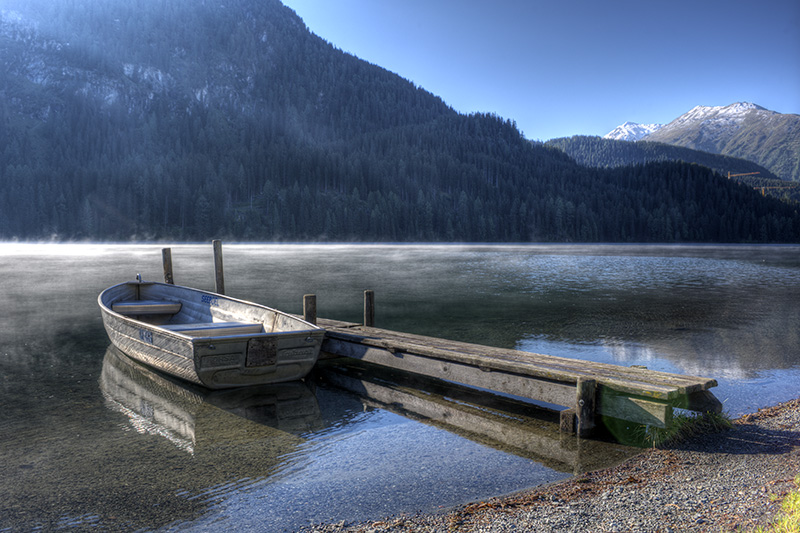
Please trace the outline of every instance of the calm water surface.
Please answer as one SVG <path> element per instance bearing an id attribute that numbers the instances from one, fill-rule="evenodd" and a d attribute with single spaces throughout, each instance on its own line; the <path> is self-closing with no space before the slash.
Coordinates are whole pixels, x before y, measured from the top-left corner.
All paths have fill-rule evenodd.
<path id="1" fill-rule="evenodd" d="M 390 377 L 325 371 L 304 383 L 219 393 L 193 389 L 138 366 L 109 347 L 95 299 L 102 289 L 141 273 L 145 279 L 161 279 L 161 245 L 39 245 L 5 244 L 0 245 L 0 277 L 4 302 L 0 332 L 0 531 L 74 529 L 213 531 L 233 527 L 264 531 L 293 530 L 313 522 L 368 519 L 401 512 L 428 511 L 564 478 L 581 469 L 619 460 L 631 451 L 622 446 L 560 438 L 548 417 L 531 418 L 525 405 L 486 403 L 489 395 Z M 505 246 L 227 245 L 224 251 L 227 293 L 299 314 L 304 293 L 317 293 L 319 316 L 360 322 L 363 289 L 376 290 L 376 323 L 380 327 L 563 356 L 712 377 L 720 383 L 713 391 L 732 416 L 799 396 L 800 357 L 800 247 L 749 246 Z M 172 246 L 176 283 L 214 289 L 211 245 Z"/>

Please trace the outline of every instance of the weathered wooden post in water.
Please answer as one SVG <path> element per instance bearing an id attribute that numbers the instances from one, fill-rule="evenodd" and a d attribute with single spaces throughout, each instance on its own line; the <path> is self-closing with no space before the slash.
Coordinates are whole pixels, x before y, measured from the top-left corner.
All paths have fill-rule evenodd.
<path id="1" fill-rule="evenodd" d="M 364 290 L 364 326 L 369 327 L 374 327 L 375 311 L 374 294 L 374 290 Z"/>
<path id="2" fill-rule="evenodd" d="M 592 432 L 595 426 L 596 395 L 597 383 L 595 379 L 587 378 L 578 378 L 576 385 L 576 426 L 575 431 L 579 437 L 588 437 Z"/>
<path id="3" fill-rule="evenodd" d="M 171 250 L 170 248 L 163 248 L 162 251 L 162 257 L 164 276 L 164 282 L 168 284 L 174 284 Z"/>
<path id="4" fill-rule="evenodd" d="M 312 294 L 305 294 L 303 300 L 303 312 L 304 320 L 311 323 L 316 325 L 317 321 L 317 312 L 316 295 Z"/>
<path id="5" fill-rule="evenodd" d="M 212 242 L 214 254 L 215 270 L 216 277 L 215 280 L 215 292 L 219 294 L 225 294 L 222 249 L 222 244 L 220 240 L 213 240 Z"/>

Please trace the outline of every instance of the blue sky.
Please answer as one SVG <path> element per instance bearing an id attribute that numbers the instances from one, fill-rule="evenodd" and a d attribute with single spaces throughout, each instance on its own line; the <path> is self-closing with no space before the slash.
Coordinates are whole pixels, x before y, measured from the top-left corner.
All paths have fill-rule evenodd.
<path id="1" fill-rule="evenodd" d="M 295 10 L 311 31 L 345 51 L 390 70 L 437 95 L 459 112 L 492 112 L 515 121 L 527 138 L 543 140 L 576 134 L 603 135 L 625 121 L 665 124 L 697 105 L 719 106 L 745 100 L 779 112 L 800 114 L 800 0 L 370 0 L 283 0 L 284 4 Z"/>

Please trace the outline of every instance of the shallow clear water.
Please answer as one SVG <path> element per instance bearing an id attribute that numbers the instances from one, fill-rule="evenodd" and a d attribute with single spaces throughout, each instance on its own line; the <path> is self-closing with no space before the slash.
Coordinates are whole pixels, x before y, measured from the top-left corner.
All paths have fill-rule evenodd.
<path id="1" fill-rule="evenodd" d="M 210 531 L 230 526 L 265 531 L 294 530 L 311 522 L 365 519 L 454 505 L 563 478 L 586 466 L 617 460 L 630 452 L 618 445 L 560 440 L 550 421 L 484 406 L 469 393 L 431 386 L 419 394 L 417 385 L 323 374 L 304 385 L 226 395 L 191 389 L 135 365 L 109 348 L 95 299 L 102 289 L 141 273 L 145 279 L 161 279 L 161 245 L 42 245 L 2 244 L 0 252 L 4 307 L 0 325 L 0 531 L 45 528 Z M 800 356 L 800 247 L 751 246 L 613 246 L 225 245 L 226 293 L 299 314 L 304 293 L 317 293 L 319 316 L 360 322 L 363 289 L 376 290 L 376 323 L 380 327 L 536 352 L 713 377 L 720 383 L 713 391 L 733 416 L 798 396 Z M 176 283 L 214 289 L 211 245 L 172 246 Z M 516 436 L 501 443 L 498 426 Z"/>

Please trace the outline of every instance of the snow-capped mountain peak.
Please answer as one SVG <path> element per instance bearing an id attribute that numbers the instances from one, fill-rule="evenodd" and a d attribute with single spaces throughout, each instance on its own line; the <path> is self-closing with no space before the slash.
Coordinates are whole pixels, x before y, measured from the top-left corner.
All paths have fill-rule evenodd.
<path id="1" fill-rule="evenodd" d="M 672 127 L 680 127 L 686 124 L 712 121 L 727 126 L 741 122 L 751 111 L 771 113 L 762 107 L 755 104 L 744 102 L 738 102 L 727 106 L 696 106 L 666 126 Z"/>
<path id="2" fill-rule="evenodd" d="M 634 141 L 639 140 L 664 126 L 661 124 L 642 124 L 631 122 L 626 122 L 604 136 L 606 139 L 630 141 Z"/>
<path id="3" fill-rule="evenodd" d="M 702 124 L 707 129 L 730 130 L 738 127 L 746 118 L 754 113 L 764 116 L 775 113 L 755 104 L 747 102 L 739 102 L 724 106 L 707 106 L 699 105 L 667 124 L 640 124 L 632 122 L 626 122 L 603 137 L 614 140 L 636 141 L 641 140 L 663 140 L 670 132 Z"/>

